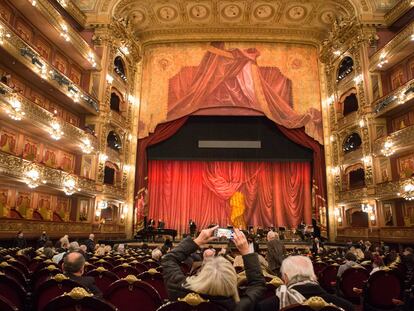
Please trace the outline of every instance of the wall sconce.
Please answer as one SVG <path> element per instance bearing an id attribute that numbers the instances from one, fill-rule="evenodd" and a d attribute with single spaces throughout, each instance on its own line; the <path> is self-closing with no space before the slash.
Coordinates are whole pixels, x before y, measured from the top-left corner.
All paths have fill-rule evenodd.
<path id="1" fill-rule="evenodd" d="M 366 157 L 365 155 L 362 159 L 363 162 L 367 165 L 368 165 L 372 163 L 372 157 L 371 155 L 367 155 Z"/>
<path id="2" fill-rule="evenodd" d="M 128 173 L 129 172 L 131 167 L 129 166 L 131 165 L 127 165 L 127 164 L 123 166 L 123 169 L 125 173 Z"/>
<path id="3" fill-rule="evenodd" d="M 92 153 L 94 149 L 91 144 L 91 141 L 87 138 L 83 138 L 82 140 L 81 149 L 83 153 L 88 154 Z"/>
<path id="4" fill-rule="evenodd" d="M 366 127 L 365 126 L 366 122 L 365 121 L 362 117 L 359 121 L 359 124 L 360 128 Z"/>
<path id="5" fill-rule="evenodd" d="M 64 133 L 61 129 L 61 128 L 60 124 L 56 121 L 53 121 L 50 126 L 51 126 L 51 128 L 49 132 L 52 139 L 56 140 L 60 140 Z"/>
<path id="6" fill-rule="evenodd" d="M 340 167 L 338 166 L 334 166 L 336 167 L 331 167 L 331 171 L 332 175 L 336 176 L 339 175 L 340 171 Z"/>
<path id="7" fill-rule="evenodd" d="M 367 203 L 362 203 L 361 206 L 361 208 L 364 213 L 368 213 L 369 214 L 373 212 L 373 208 L 372 205 L 371 205 Z"/>
<path id="8" fill-rule="evenodd" d="M 125 55 L 129 55 L 129 50 L 127 46 L 124 45 L 119 48 L 121 52 Z"/>
<path id="9" fill-rule="evenodd" d="M 364 75 L 360 74 L 353 79 L 354 81 L 357 85 L 361 83 L 363 80 L 363 76 Z"/>
<path id="10" fill-rule="evenodd" d="M 381 152 L 384 156 L 388 157 L 392 155 L 395 151 L 393 147 L 393 143 L 391 139 L 387 138 L 387 139 L 384 143 L 382 150 L 381 148 Z"/>
<path id="11" fill-rule="evenodd" d="M 114 78 L 109 74 L 106 75 L 106 81 L 109 83 L 107 84 L 112 84 Z"/>
<path id="12" fill-rule="evenodd" d="M 105 162 L 108 158 L 109 157 L 105 154 L 101 153 L 99 156 L 99 159 L 101 162 Z"/>
<path id="13" fill-rule="evenodd" d="M 342 225 L 342 217 L 339 217 L 337 218 L 338 224 Z"/>
<path id="14" fill-rule="evenodd" d="M 69 196 L 73 194 L 77 191 L 80 191 L 80 189 L 76 189 L 76 181 L 73 177 L 69 176 L 67 176 L 64 181 L 63 184 L 63 190 L 65 193 L 65 194 Z"/>
<path id="15" fill-rule="evenodd" d="M 99 205 L 97 206 L 99 210 L 105 209 L 109 206 L 108 205 L 107 201 L 101 201 L 97 204 Z"/>

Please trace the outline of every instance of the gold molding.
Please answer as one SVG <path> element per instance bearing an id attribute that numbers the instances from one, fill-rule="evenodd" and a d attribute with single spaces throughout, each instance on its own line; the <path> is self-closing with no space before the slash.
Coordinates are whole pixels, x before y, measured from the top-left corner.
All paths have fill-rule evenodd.
<path id="1" fill-rule="evenodd" d="M 88 292 L 87 290 L 81 287 L 74 287 L 69 293 L 65 292 L 64 295 L 67 296 L 68 296 L 75 300 L 80 300 L 84 298 L 91 297 L 93 297 L 93 294 Z"/>
<path id="2" fill-rule="evenodd" d="M 195 293 L 189 293 L 183 298 L 178 298 L 178 301 L 182 301 L 186 303 L 191 306 L 198 306 L 199 304 L 209 302 L 209 300 L 207 299 L 203 299 L 199 294 Z"/>
<path id="3" fill-rule="evenodd" d="M 401 1 L 397 1 L 396 5 L 387 12 L 384 17 L 387 25 L 389 26 L 393 24 L 396 21 L 404 14 L 409 10 L 412 8 L 412 0 L 399 0 Z"/>

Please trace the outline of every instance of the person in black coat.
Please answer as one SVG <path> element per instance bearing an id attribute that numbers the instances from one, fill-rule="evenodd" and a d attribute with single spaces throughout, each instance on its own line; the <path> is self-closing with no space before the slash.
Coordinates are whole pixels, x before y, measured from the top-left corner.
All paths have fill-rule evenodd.
<path id="1" fill-rule="evenodd" d="M 87 248 L 87 253 L 94 253 L 95 251 L 95 247 L 94 234 L 90 234 L 88 239 L 84 243 Z"/>
<path id="2" fill-rule="evenodd" d="M 19 249 L 23 249 L 27 247 L 27 242 L 22 231 L 19 231 L 17 234 L 15 239 L 14 240 L 14 247 L 18 247 Z"/>
<path id="3" fill-rule="evenodd" d="M 256 308 L 256 311 L 272 311 L 279 310 L 292 304 L 301 303 L 314 296 L 319 296 L 327 302 L 342 308 L 346 311 L 353 311 L 354 309 L 353 304 L 337 296 L 327 293 L 318 283 L 315 276 L 312 263 L 308 257 L 302 256 L 288 256 L 283 262 L 281 268 L 281 272 L 283 280 L 286 285 L 280 286 L 276 291 L 276 295 L 259 302 Z"/>
<path id="4" fill-rule="evenodd" d="M 268 263 L 268 268 L 273 275 L 280 276 L 280 267 L 284 258 L 285 251 L 285 247 L 279 239 L 279 234 L 273 231 L 269 231 L 267 235 L 267 250 L 266 259 Z"/>
<path id="5" fill-rule="evenodd" d="M 197 275 L 190 277 L 186 277 L 181 269 L 180 264 L 184 261 L 201 247 L 214 239 L 213 233 L 218 226 L 202 230 L 197 238 L 193 239 L 190 237 L 185 238 L 177 247 L 162 257 L 161 263 L 163 270 L 163 275 L 168 294 L 170 300 L 175 300 L 179 298 L 185 297 L 188 293 L 195 292 L 199 294 L 204 298 L 226 310 L 240 310 L 253 311 L 255 306 L 258 302 L 265 290 L 265 280 L 262 274 L 257 254 L 255 253 L 250 253 L 249 246 L 246 238 L 240 230 L 235 229 L 233 240 L 243 258 L 247 281 L 247 287 L 243 296 L 239 297 L 237 286 L 237 274 L 232 265 L 228 260 L 221 256 L 212 257 L 207 260 Z"/>
<path id="6" fill-rule="evenodd" d="M 77 252 L 71 252 L 64 256 L 63 269 L 64 273 L 68 278 L 78 283 L 86 289 L 96 297 L 98 298 L 102 298 L 102 293 L 96 285 L 93 277 L 83 276 L 84 271 L 85 259 L 81 253 Z"/>

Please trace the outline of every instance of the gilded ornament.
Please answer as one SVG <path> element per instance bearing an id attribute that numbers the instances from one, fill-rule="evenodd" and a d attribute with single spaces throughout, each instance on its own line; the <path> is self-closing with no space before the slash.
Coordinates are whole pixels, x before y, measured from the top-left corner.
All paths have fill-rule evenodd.
<path id="1" fill-rule="evenodd" d="M 209 302 L 209 300 L 203 299 L 199 294 L 195 293 L 189 293 L 183 298 L 178 298 L 178 301 L 182 301 L 192 306 L 197 306 L 202 303 Z"/>
<path id="2" fill-rule="evenodd" d="M 87 297 L 93 297 L 93 294 L 89 293 L 88 291 L 81 287 L 74 287 L 69 293 L 65 292 L 64 295 L 67 296 L 71 297 L 71 298 L 76 300 L 80 300 Z"/>

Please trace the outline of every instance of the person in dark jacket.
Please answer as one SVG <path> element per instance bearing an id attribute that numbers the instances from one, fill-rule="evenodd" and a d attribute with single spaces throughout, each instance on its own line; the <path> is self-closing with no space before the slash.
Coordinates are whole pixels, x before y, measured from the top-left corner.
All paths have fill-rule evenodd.
<path id="1" fill-rule="evenodd" d="M 85 241 L 84 245 L 85 244 L 87 248 L 87 253 L 94 253 L 95 251 L 95 247 L 94 234 L 91 233 L 89 236 L 89 238 Z"/>
<path id="2" fill-rule="evenodd" d="M 14 246 L 20 248 L 18 249 L 23 249 L 27 247 L 27 243 L 25 237 L 24 239 L 24 235 L 22 231 L 19 231 L 17 234 L 15 239 L 14 240 Z"/>
<path id="3" fill-rule="evenodd" d="M 280 242 L 278 233 L 273 231 L 269 231 L 267 235 L 267 250 L 266 259 L 268 263 L 268 268 L 269 270 L 273 275 L 280 276 L 280 267 L 284 258 L 285 248 L 281 241 Z"/>
<path id="4" fill-rule="evenodd" d="M 38 249 L 44 247 L 45 244 L 48 240 L 49 242 L 49 239 L 45 231 L 43 231 L 41 235 L 37 241 L 36 248 Z"/>
<path id="5" fill-rule="evenodd" d="M 161 263 L 163 270 L 163 276 L 170 300 L 175 300 L 179 298 L 185 297 L 188 293 L 195 292 L 199 294 L 204 298 L 226 310 L 254 310 L 255 306 L 258 302 L 265 290 L 265 280 L 262 274 L 257 254 L 250 252 L 248 243 L 246 238 L 240 230 L 236 229 L 234 231 L 233 241 L 243 258 L 247 281 L 247 287 L 244 295 L 239 297 L 237 286 L 237 275 L 232 265 L 228 260 L 221 256 L 213 257 L 207 260 L 200 271 L 195 275 L 187 278 L 183 273 L 180 267 L 180 263 L 184 261 L 199 248 L 213 240 L 213 231 L 219 227 L 218 226 L 202 230 L 197 238 L 193 240 L 189 237 L 185 238 L 177 247 L 162 257 Z"/>
<path id="6" fill-rule="evenodd" d="M 64 274 L 69 278 L 74 281 L 78 283 L 90 292 L 97 298 L 102 298 L 102 293 L 96 285 L 93 277 L 83 276 L 84 271 L 85 259 L 81 253 L 77 252 L 69 252 L 64 258 L 63 266 Z"/>
<path id="7" fill-rule="evenodd" d="M 266 299 L 258 303 L 256 310 L 259 311 L 276 311 L 296 303 L 302 303 L 311 297 L 316 296 L 320 297 L 329 303 L 333 303 L 337 306 L 342 308 L 346 311 L 353 311 L 354 309 L 353 304 L 337 296 L 327 293 L 318 283 L 315 276 L 312 263 L 308 257 L 302 256 L 289 256 L 282 262 L 281 270 L 282 278 L 285 284 L 277 288 L 275 296 Z"/>

